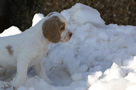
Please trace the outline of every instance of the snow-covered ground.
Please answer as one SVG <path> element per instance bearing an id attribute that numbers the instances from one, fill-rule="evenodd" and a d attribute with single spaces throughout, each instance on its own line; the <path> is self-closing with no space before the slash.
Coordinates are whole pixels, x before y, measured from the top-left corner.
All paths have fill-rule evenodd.
<path id="1" fill-rule="evenodd" d="M 71 8 L 67 10 L 64 10 L 61 12 L 67 20 L 68 22 L 68 27 L 71 31 L 73 34 L 71 40 L 65 43 L 53 44 L 50 45 L 48 50 L 49 50 L 47 55 L 43 60 L 45 68 L 49 77 L 53 82 L 55 84 L 51 85 L 47 83 L 42 79 L 36 76 L 32 76 L 30 72 L 27 80 L 24 85 L 18 88 L 18 90 L 136 90 L 136 26 L 132 26 L 126 25 L 127 26 L 113 24 L 105 25 L 104 21 L 100 16 L 99 12 L 97 10 L 85 5 L 78 3 L 75 5 Z M 36 14 L 33 21 L 33 26 L 38 21 L 43 18 L 43 14 Z M 8 32 L 14 32 L 13 27 L 7 30 L 7 35 L 11 35 Z M 15 28 L 17 33 L 20 33 L 19 29 Z"/>

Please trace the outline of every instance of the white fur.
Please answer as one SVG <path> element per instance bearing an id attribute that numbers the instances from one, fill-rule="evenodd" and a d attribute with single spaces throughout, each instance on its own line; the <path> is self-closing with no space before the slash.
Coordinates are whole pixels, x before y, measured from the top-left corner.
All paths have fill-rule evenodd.
<path id="1" fill-rule="evenodd" d="M 43 79 L 49 83 L 52 83 L 48 77 L 47 76 L 43 67 L 42 62 L 42 58 L 46 55 L 48 47 L 48 46 L 51 42 L 46 39 L 43 34 L 42 30 L 42 26 L 45 20 L 52 17 L 52 16 L 56 16 L 60 18 L 59 19 L 67 24 L 67 23 L 64 17 L 60 14 L 56 12 L 53 12 L 52 15 L 44 17 L 39 23 L 32 27 L 20 34 L 6 37 L 0 37 L 0 66 L 5 68 L 8 69 L 15 68 L 17 69 L 17 73 L 13 80 L 12 79 L 11 83 L 14 87 L 18 87 L 24 83 L 27 77 L 27 71 L 29 67 L 34 66 L 34 68 L 36 72 L 40 77 L 45 78 Z M 66 28 L 62 33 L 61 37 L 61 41 L 67 41 L 71 38 L 68 38 L 68 34 L 69 32 Z M 11 46 L 12 47 L 11 50 L 13 51 L 13 55 L 10 55 L 7 49 L 6 48 L 7 46 Z"/>

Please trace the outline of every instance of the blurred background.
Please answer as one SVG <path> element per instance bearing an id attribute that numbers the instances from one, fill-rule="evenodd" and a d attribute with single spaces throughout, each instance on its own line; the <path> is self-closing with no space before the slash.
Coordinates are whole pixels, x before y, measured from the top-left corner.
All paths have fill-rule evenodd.
<path id="1" fill-rule="evenodd" d="M 100 12 L 101 16 L 104 20 L 106 24 L 110 24 L 110 23 L 122 25 L 136 25 L 136 0 L 0 0 L 0 32 L 1 32 L 5 29 L 13 25 L 18 27 L 23 31 L 28 28 L 31 27 L 32 23 L 32 19 L 35 13 L 42 13 L 45 15 L 46 15 L 50 12 L 55 11 L 61 12 L 62 10 L 71 8 L 71 7 L 77 3 L 82 3 L 90 6 L 96 9 Z"/>

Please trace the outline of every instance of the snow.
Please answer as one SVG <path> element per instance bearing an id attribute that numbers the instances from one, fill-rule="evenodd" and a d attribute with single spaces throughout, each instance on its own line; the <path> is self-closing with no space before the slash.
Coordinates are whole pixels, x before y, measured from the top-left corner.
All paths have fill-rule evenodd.
<path id="1" fill-rule="evenodd" d="M 44 15 L 40 13 L 38 13 L 34 15 L 32 22 L 32 26 L 33 26 L 38 23 L 42 18 L 43 20 Z"/>
<path id="2" fill-rule="evenodd" d="M 98 11 L 88 6 L 78 3 L 79 4 L 77 4 L 70 9 L 69 10 L 65 10 L 61 12 L 66 18 L 69 23 L 72 21 L 77 24 L 81 24 L 82 25 L 88 23 L 90 23 L 94 25 L 99 26 L 106 24 L 105 23 L 103 20 L 103 18 L 102 20 Z"/>
<path id="3" fill-rule="evenodd" d="M 0 37 L 6 37 L 4 36 L 14 35 L 22 33 L 21 32 L 18 27 L 14 26 L 11 26 L 11 27 L 3 31 L 0 35 Z"/>
<path id="4" fill-rule="evenodd" d="M 43 59 L 43 63 L 49 77 L 53 82 L 55 84 L 51 85 L 50 85 L 45 81 L 37 76 L 32 77 L 31 73 L 28 74 L 30 74 L 25 84 L 19 87 L 18 90 L 136 90 L 136 34 L 136 26 L 111 24 L 107 25 L 106 26 L 104 21 L 100 16 L 99 12 L 97 10 L 85 5 L 78 3 L 76 5 L 72 6 L 72 8 L 65 10 L 64 10 L 60 13 L 67 19 L 68 23 L 68 28 L 72 31 L 73 35 L 70 41 L 64 43 L 52 44 L 49 47 L 47 56 Z M 33 20 L 33 25 L 37 23 L 38 21 L 44 17 L 42 14 L 36 14 Z M 8 29 L 7 35 L 9 35 L 9 32 L 14 32 L 18 33 L 19 31 L 15 27 L 15 32 L 12 27 Z M 1 35 L 6 35 L 6 33 L 2 33 Z"/>

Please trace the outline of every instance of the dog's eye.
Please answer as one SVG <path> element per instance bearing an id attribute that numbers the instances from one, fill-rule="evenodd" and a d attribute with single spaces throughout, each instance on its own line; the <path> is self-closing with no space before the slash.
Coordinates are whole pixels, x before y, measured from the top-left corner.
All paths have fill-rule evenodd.
<path id="1" fill-rule="evenodd" d="M 64 26 L 59 29 L 62 31 L 64 31 L 65 27 Z"/>
<path id="2" fill-rule="evenodd" d="M 65 29 L 65 24 L 63 22 L 62 25 L 60 27 L 60 31 L 64 31 Z"/>

